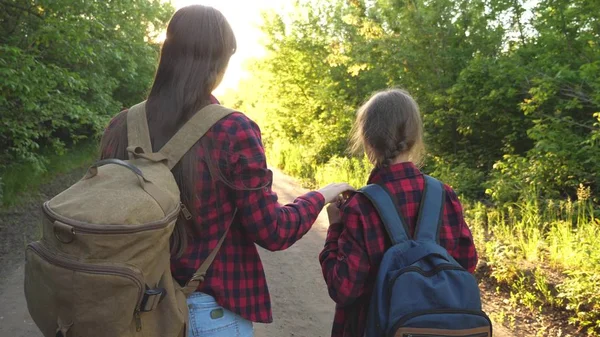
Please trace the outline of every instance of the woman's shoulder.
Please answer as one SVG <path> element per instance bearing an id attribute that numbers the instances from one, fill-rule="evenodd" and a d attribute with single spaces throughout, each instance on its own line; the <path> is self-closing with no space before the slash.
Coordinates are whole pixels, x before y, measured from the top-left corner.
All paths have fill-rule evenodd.
<path id="1" fill-rule="evenodd" d="M 235 111 L 223 118 L 213 126 L 211 130 L 213 135 L 220 139 L 225 138 L 232 142 L 238 143 L 243 142 L 248 143 L 248 145 L 261 143 L 261 131 L 258 125 L 244 113 L 239 111 Z"/>
<path id="2" fill-rule="evenodd" d="M 441 182 L 444 188 L 445 195 L 444 216 L 446 218 L 452 218 L 457 219 L 457 216 L 462 216 L 463 208 L 460 200 L 458 195 L 450 184 L 445 183 Z"/>
<path id="3" fill-rule="evenodd" d="M 122 109 L 122 110 L 110 118 L 109 121 L 104 130 L 103 135 L 118 133 L 122 132 L 126 126 L 126 118 L 128 109 Z"/>
<path id="4" fill-rule="evenodd" d="M 223 127 L 235 128 L 239 129 L 258 128 L 258 125 L 250 118 L 244 113 L 238 110 L 232 109 L 234 111 L 221 120 L 219 124 Z"/>

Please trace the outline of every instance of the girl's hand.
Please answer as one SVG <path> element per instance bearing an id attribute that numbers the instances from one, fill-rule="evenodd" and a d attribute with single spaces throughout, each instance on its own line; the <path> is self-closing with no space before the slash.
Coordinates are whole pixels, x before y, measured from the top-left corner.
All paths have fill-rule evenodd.
<path id="1" fill-rule="evenodd" d="M 330 225 L 340 223 L 342 222 L 341 213 L 340 207 L 343 201 L 342 197 L 338 197 L 338 201 L 330 203 L 328 207 L 327 206 L 327 211 L 329 222 Z"/>
<path id="2" fill-rule="evenodd" d="M 321 188 L 318 192 L 322 194 L 325 200 L 325 204 L 331 203 L 338 200 L 337 198 L 344 192 L 355 191 L 353 187 L 346 183 L 334 183 Z"/>

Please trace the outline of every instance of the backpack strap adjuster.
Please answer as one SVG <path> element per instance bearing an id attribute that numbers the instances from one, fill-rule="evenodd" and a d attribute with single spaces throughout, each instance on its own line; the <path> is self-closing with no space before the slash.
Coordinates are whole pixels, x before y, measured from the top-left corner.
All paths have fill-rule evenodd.
<path id="1" fill-rule="evenodd" d="M 196 281 L 200 283 L 203 283 L 205 279 L 205 273 L 200 273 L 202 274 L 194 274 L 190 280 L 191 281 Z"/>
<path id="2" fill-rule="evenodd" d="M 140 307 L 140 312 L 148 312 L 156 309 L 162 300 L 166 295 L 166 289 L 162 288 L 149 289 L 147 288 L 144 293 Z"/>

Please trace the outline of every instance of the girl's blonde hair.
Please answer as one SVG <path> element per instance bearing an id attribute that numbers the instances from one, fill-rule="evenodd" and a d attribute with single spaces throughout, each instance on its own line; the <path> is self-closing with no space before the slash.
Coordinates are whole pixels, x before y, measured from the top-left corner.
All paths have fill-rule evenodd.
<path id="1" fill-rule="evenodd" d="M 407 154 L 409 160 L 418 165 L 421 164 L 424 152 L 422 120 L 417 102 L 403 89 L 389 89 L 375 94 L 358 110 L 352 133 L 352 151 L 356 153 L 364 151 L 371 162 L 379 167 L 389 166 L 391 162 L 401 154 Z"/>

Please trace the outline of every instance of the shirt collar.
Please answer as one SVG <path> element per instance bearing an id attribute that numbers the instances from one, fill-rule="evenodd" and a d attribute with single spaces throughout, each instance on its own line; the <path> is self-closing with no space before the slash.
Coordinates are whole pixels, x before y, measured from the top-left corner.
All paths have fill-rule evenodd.
<path id="1" fill-rule="evenodd" d="M 368 183 L 376 184 L 408 178 L 422 175 L 422 172 L 418 169 L 414 163 L 410 162 L 403 162 L 384 167 L 377 167 L 373 169 L 371 173 L 369 178 Z"/>

